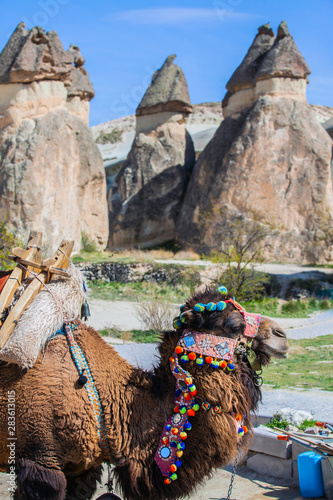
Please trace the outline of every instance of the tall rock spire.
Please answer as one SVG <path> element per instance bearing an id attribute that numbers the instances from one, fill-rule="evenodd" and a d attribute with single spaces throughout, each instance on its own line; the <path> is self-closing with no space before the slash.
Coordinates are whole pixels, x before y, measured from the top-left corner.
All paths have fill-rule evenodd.
<path id="1" fill-rule="evenodd" d="M 189 113 L 193 112 L 187 84 L 183 71 L 173 62 L 177 55 L 169 55 L 166 59 L 161 68 L 153 74 L 152 81 L 142 99 L 136 111 L 136 115 L 139 116 L 166 111 Z"/>
<path id="2" fill-rule="evenodd" d="M 251 87 L 254 85 L 255 76 L 260 65 L 267 52 L 271 47 L 274 42 L 275 38 L 273 31 L 271 28 L 269 23 L 268 23 L 258 28 L 258 32 L 244 59 L 234 72 L 226 85 L 227 90 L 233 93 L 239 90 Z"/>
<path id="3" fill-rule="evenodd" d="M 282 21 L 278 28 L 277 37 L 272 47 L 266 55 L 256 75 L 256 80 L 261 80 L 276 77 L 295 78 L 306 79 L 310 72 L 310 70 L 304 58 L 298 49 L 292 37 L 289 32 L 286 22 Z"/>

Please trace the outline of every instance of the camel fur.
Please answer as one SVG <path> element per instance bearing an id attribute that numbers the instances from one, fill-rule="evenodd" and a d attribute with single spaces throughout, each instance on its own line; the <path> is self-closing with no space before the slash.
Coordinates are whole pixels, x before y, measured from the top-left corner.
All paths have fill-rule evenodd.
<path id="1" fill-rule="evenodd" d="M 152 371 L 144 371 L 129 364 L 91 328 L 80 322 L 75 332 L 75 339 L 85 353 L 102 403 L 111 462 L 115 465 L 115 476 L 125 500 L 159 500 L 176 499 L 188 495 L 217 468 L 232 462 L 237 454 L 237 427 L 231 414 L 199 410 L 191 420 L 192 430 L 188 432 L 182 466 L 178 472 L 178 480 L 166 485 L 154 459 L 166 418 L 173 413 L 174 403 L 175 379 L 171 373 L 169 360 L 182 333 L 183 329 L 164 332 L 160 345 L 160 363 Z M 60 336 L 48 343 L 44 355 L 39 357 L 34 367 L 24 373 L 17 365 L 0 365 L 0 470 L 8 470 L 7 425 L 8 393 L 15 390 L 16 410 L 16 457 L 18 470 L 16 500 L 85 500 L 92 497 L 100 472 L 100 467 L 104 459 L 99 444 L 94 414 L 85 389 L 77 383 L 78 375 L 64 337 Z M 242 439 L 241 448 L 246 449 L 251 438 L 250 412 L 257 408 L 261 392 L 254 382 L 253 372 L 240 355 L 234 355 L 235 370 L 229 373 L 221 369 L 215 370 L 207 365 L 201 367 L 192 362 L 185 366 L 192 375 L 200 397 L 214 405 L 221 405 L 229 412 L 234 411 L 246 415 L 245 424 L 250 430 Z M 245 324 L 243 317 L 230 303 L 224 311 L 197 313 L 192 309 L 196 303 L 218 302 L 227 298 L 214 290 L 208 288 L 197 293 L 185 303 L 186 327 L 216 335 L 237 338 L 244 332 Z M 278 325 L 267 318 L 262 318 L 255 346 L 258 358 L 266 365 L 273 354 L 284 358 L 288 347 L 284 333 Z M 50 495 L 43 493 L 48 485 L 59 487 Z M 40 478 L 44 478 L 44 486 L 40 484 Z M 80 493 L 85 486 L 85 493 Z"/>
<path id="2" fill-rule="evenodd" d="M 28 307 L 22 314 L 10 337 L 0 353 L 0 360 L 16 364 L 23 368 L 31 368 L 35 363 L 38 356 L 51 336 L 61 328 L 65 319 L 71 320 L 80 317 L 81 307 L 85 300 L 85 293 L 83 287 L 83 277 L 81 271 L 71 263 L 66 271 L 70 274 L 70 278 L 64 277 L 57 277 L 49 282 L 37 295 Z"/>

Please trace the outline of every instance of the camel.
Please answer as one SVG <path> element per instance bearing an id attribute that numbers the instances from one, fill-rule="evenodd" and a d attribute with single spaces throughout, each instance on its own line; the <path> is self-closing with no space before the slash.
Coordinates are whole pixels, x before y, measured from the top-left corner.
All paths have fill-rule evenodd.
<path id="1" fill-rule="evenodd" d="M 22 370 L 16 365 L 0 363 L 0 471 L 17 473 L 15 500 L 83 500 L 91 498 L 101 477 L 102 462 L 112 462 L 116 479 L 125 500 L 163 500 L 180 498 L 189 494 L 217 468 L 233 462 L 240 448 L 246 450 L 251 438 L 250 412 L 256 409 L 261 396 L 256 376 L 248 361 L 244 349 L 235 349 L 230 370 L 189 359 L 185 367 L 196 385 L 191 396 L 195 400 L 197 409 L 188 420 L 192 429 L 188 431 L 181 459 L 178 463 L 177 480 L 165 478 L 154 459 L 168 418 L 174 414 L 176 379 L 169 366 L 186 329 L 235 341 L 235 345 L 248 345 L 242 334 L 247 326 L 244 315 L 231 296 L 208 287 L 197 291 L 185 302 L 175 328 L 162 334 L 159 346 L 160 362 L 150 371 L 145 371 L 128 363 L 91 328 L 79 321 L 73 330 L 74 338 L 85 354 L 99 394 L 103 410 L 108 451 L 108 457 L 102 450 L 96 427 L 96 419 L 84 386 L 78 382 L 78 373 L 63 335 L 57 336 L 49 342 L 32 369 Z M 252 340 L 252 348 L 260 365 L 268 364 L 272 356 L 285 357 L 288 347 L 285 334 L 278 324 L 262 316 L 257 334 Z M 9 401 L 15 401 L 15 453 L 8 447 Z M 241 415 L 243 428 L 249 431 L 241 438 L 235 415 Z M 223 310 L 219 310 L 213 304 L 223 304 Z"/>

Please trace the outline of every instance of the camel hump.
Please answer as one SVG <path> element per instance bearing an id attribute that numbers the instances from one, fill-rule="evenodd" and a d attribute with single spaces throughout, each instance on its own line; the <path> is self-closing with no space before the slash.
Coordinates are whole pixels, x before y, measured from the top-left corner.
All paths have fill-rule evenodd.
<path id="1" fill-rule="evenodd" d="M 7 278 L 0 297 L 0 359 L 4 361 L 17 364 L 22 368 L 28 368 L 32 367 L 45 344 L 62 326 L 65 321 L 70 321 L 80 318 L 82 304 L 85 302 L 85 290 L 83 286 L 83 278 L 80 271 L 69 261 L 74 245 L 74 241 L 63 240 L 52 258 L 42 260 L 41 252 L 42 248 L 42 233 L 31 231 L 26 248 L 14 248 L 10 257 L 16 263 L 16 267 Z"/>

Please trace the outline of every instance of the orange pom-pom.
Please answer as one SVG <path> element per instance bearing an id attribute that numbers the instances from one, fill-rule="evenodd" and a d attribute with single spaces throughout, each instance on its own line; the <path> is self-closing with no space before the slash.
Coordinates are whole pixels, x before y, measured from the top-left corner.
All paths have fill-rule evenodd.
<path id="1" fill-rule="evenodd" d="M 178 450 L 176 453 L 177 457 L 180 458 L 183 456 L 183 451 L 182 450 Z"/>
<path id="2" fill-rule="evenodd" d="M 219 364 L 221 368 L 225 368 L 227 366 L 227 362 L 224 360 L 222 360 Z"/>
<path id="3" fill-rule="evenodd" d="M 187 438 L 187 433 L 186 432 L 182 432 L 180 433 L 180 437 L 182 440 L 186 440 Z"/>
<path id="4" fill-rule="evenodd" d="M 190 400 L 192 396 L 191 395 L 190 393 L 186 392 L 184 395 L 184 399 L 188 401 Z"/>
<path id="5" fill-rule="evenodd" d="M 177 354 L 181 354 L 183 352 L 183 348 L 180 346 L 176 346 L 175 351 Z"/>
<path id="6" fill-rule="evenodd" d="M 237 413 L 236 416 L 236 420 L 238 421 L 242 420 L 243 416 L 241 414 Z"/>
<path id="7" fill-rule="evenodd" d="M 171 479 L 167 478 L 165 480 L 164 478 L 164 482 L 167 486 L 168 485 L 172 482 Z"/>
<path id="8" fill-rule="evenodd" d="M 190 352 L 188 356 L 190 360 L 195 360 L 196 358 L 196 354 L 194 352 Z"/>
<path id="9" fill-rule="evenodd" d="M 176 428 L 176 427 L 172 429 L 172 434 L 177 435 L 179 431 L 178 428 Z"/>
<path id="10" fill-rule="evenodd" d="M 205 358 L 206 363 L 211 364 L 213 360 L 212 357 L 208 356 Z"/>
<path id="11" fill-rule="evenodd" d="M 244 425 L 242 426 L 245 434 L 249 431 L 248 430 L 247 426 Z"/>
<path id="12" fill-rule="evenodd" d="M 175 358 L 174 357 L 170 357 L 169 360 L 172 364 L 173 363 L 175 362 Z"/>
<path id="13" fill-rule="evenodd" d="M 188 416 L 195 416 L 195 411 L 193 409 L 189 409 L 187 412 Z"/>
<path id="14" fill-rule="evenodd" d="M 174 464 L 173 463 L 170 467 L 170 472 L 176 472 L 177 470 L 177 466 Z"/>
<path id="15" fill-rule="evenodd" d="M 187 377 L 186 379 L 185 377 L 185 382 L 187 385 L 191 385 L 193 383 L 193 379 L 191 377 Z"/>

